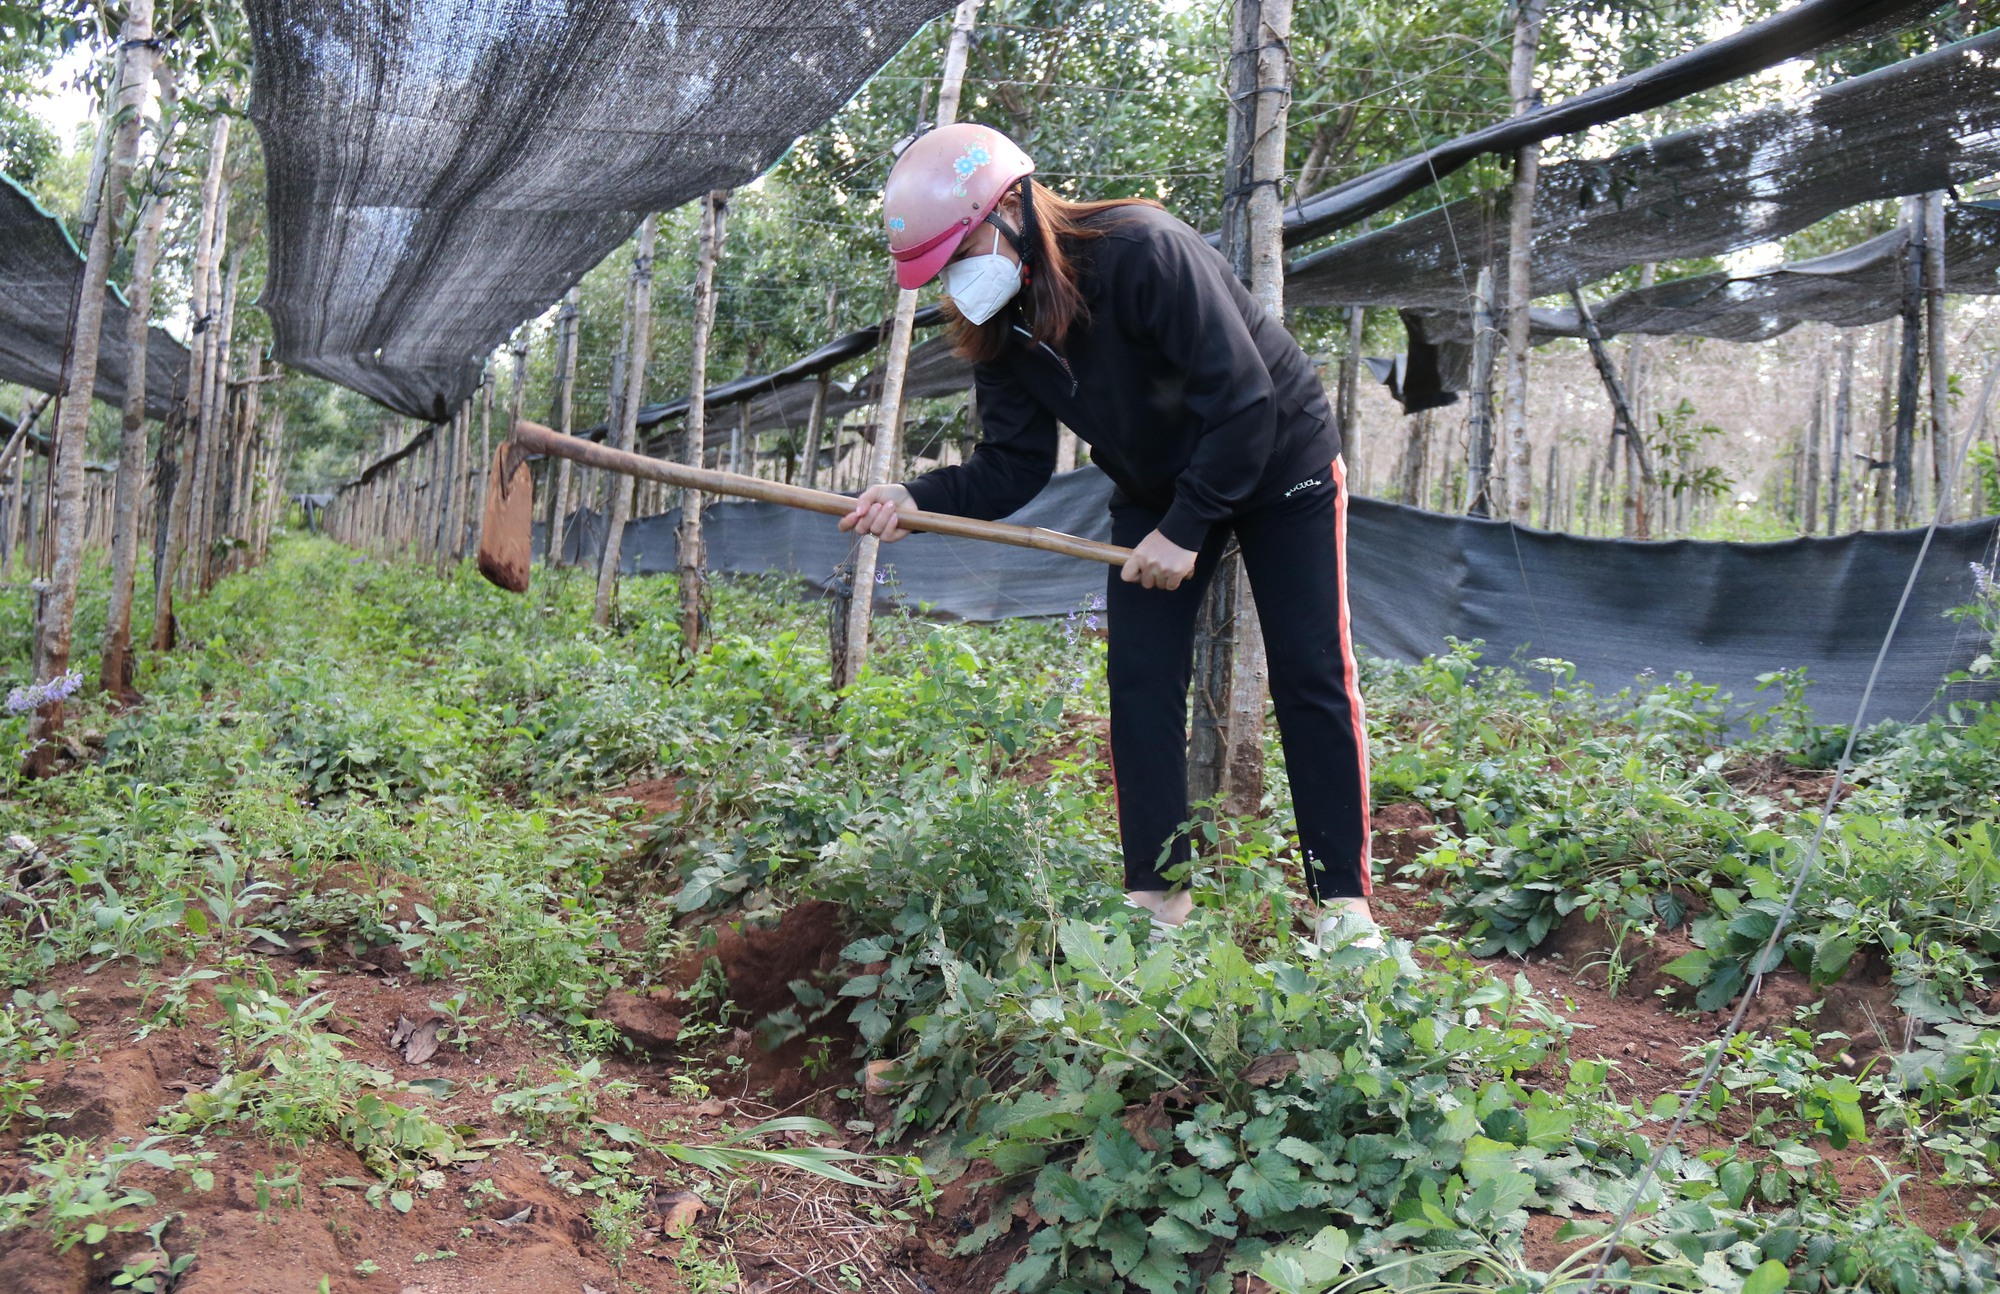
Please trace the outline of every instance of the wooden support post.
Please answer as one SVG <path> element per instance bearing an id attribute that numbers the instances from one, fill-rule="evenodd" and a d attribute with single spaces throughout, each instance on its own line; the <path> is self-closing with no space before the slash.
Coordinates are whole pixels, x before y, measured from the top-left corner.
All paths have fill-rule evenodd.
<path id="1" fill-rule="evenodd" d="M 1477 276 L 1473 303 L 1472 386 L 1468 416 L 1467 493 L 1466 511 L 1472 516 L 1489 517 L 1496 510 L 1493 483 L 1494 418 L 1493 396 L 1496 344 L 1493 273 L 1490 267 L 1482 266 Z M 1412 503 L 1422 507 L 1421 499 L 1407 499 Z"/>
<path id="2" fill-rule="evenodd" d="M 1655 476 L 1649 454 L 1637 429 L 1626 389 L 1607 351 L 1586 298 L 1578 287 L 1572 286 L 1571 293 L 1590 353 L 1613 407 L 1614 438 L 1623 437 L 1637 471 L 1638 489 L 1628 480 L 1627 508 L 1637 513 L 1632 517 L 1631 538 L 1649 539 L 1648 520 L 1644 502 L 1654 488 Z M 1635 496 L 1639 502 L 1634 510 Z"/>
<path id="3" fill-rule="evenodd" d="M 147 355 L 150 337 L 153 281 L 173 171 L 172 125 L 173 79 L 163 75 L 161 124 L 134 236 L 131 271 L 128 277 L 127 381 L 122 409 L 120 450 L 112 531 L 112 580 L 106 628 L 100 652 L 99 686 L 106 692 L 128 700 L 133 697 L 133 659 L 131 651 L 131 626 L 139 546 L 140 504 L 146 476 Z"/>
<path id="4" fill-rule="evenodd" d="M 1291 85 L 1290 42 L 1293 0 L 1236 0 L 1227 88 L 1230 103 L 1227 175 L 1231 186 L 1224 203 L 1222 249 L 1254 298 L 1278 320 L 1283 321 L 1282 207 L 1280 196 Z M 1239 553 L 1230 552 L 1218 565 L 1196 621 L 1193 673 L 1193 722 L 1187 759 L 1187 785 L 1190 804 L 1218 801 L 1224 815 L 1244 818 L 1257 812 L 1263 793 L 1265 700 L 1268 690 L 1268 662 L 1256 607 Z"/>
<path id="5" fill-rule="evenodd" d="M 1428 453 L 1428 442 L 1433 412 L 1427 411 L 1406 417 L 1406 437 L 1396 469 L 1396 488 L 1398 501 L 1408 506 L 1423 507 L 1421 494 L 1424 463 Z"/>
<path id="6" fill-rule="evenodd" d="M 830 371 L 823 371 L 816 377 L 804 454 L 804 468 L 803 483 L 807 488 L 818 488 L 818 461 L 821 450 L 830 384 Z M 825 334 L 831 337 L 837 325 L 839 293 L 837 287 L 830 287 L 828 291 Z"/>
<path id="7" fill-rule="evenodd" d="M 685 462 L 694 469 L 703 467 L 706 432 L 706 380 L 710 340 L 716 313 L 714 277 L 726 238 L 729 190 L 712 190 L 704 199 L 700 229 L 690 356 L 689 405 L 683 423 L 686 440 Z M 681 613 L 682 651 L 692 661 L 702 650 L 707 617 L 705 549 L 703 534 L 704 497 L 699 490 L 683 489 L 680 495 L 680 519 L 676 537 L 676 570 Z M 815 398 L 823 416 L 824 396 Z"/>
<path id="8" fill-rule="evenodd" d="M 1533 207 L 1540 157 L 1540 143 L 1528 143 L 1517 150 L 1510 203 L 1506 312 L 1508 345 L 1501 422 L 1507 457 L 1508 514 L 1518 523 L 1526 524 L 1531 517 L 1532 481 L 1527 414 L 1527 396 L 1530 344 L 1531 266 L 1530 257 L 1533 234 Z M 1510 82 L 1514 116 L 1532 111 L 1537 101 L 1534 73 L 1547 0 L 1517 0 Z"/>
<path id="9" fill-rule="evenodd" d="M 613 431 L 613 447 L 630 451 L 635 444 L 637 417 L 642 400 L 650 344 L 652 268 L 658 216 L 649 214 L 640 223 L 631 277 L 631 350 L 626 369 L 626 383 L 620 399 L 620 419 Z M 631 481 L 613 477 L 610 482 L 604 546 L 600 561 L 592 622 L 601 626 L 609 625 L 622 551 L 622 534 L 629 516 L 633 490 Z"/>
<path id="10" fill-rule="evenodd" d="M 900 463 L 904 389 L 918 296 L 914 290 L 900 290 L 896 295 L 872 439 L 866 461 L 863 487 L 888 483 L 892 469 Z M 880 539 L 870 534 L 858 542 L 853 565 L 853 595 L 846 610 L 845 635 L 833 662 L 833 684 L 843 688 L 856 679 L 868 655 L 872 625 L 874 583 L 879 557 Z M 983 0 L 958 0 L 940 83 L 935 125 L 944 126 L 956 121 L 972 31 Z"/>
<path id="11" fill-rule="evenodd" d="M 233 325 L 245 246 L 241 244 L 229 249 L 227 274 L 219 276 L 217 295 L 217 336 L 209 353 L 208 390 L 204 400 L 202 433 L 198 441 L 199 457 L 192 503 L 191 560 L 187 584 L 196 590 L 206 590 L 212 582 L 215 529 L 215 508 L 221 461 L 227 450 L 230 372 L 233 355 Z M 218 218 L 218 239 L 225 237 L 232 183 L 226 175 L 222 209 Z"/>
<path id="12" fill-rule="evenodd" d="M 580 317 L 580 286 L 574 286 L 564 297 L 557 325 L 557 388 L 552 422 L 559 434 L 573 434 L 573 410 Z M 574 473 L 568 459 L 556 459 L 551 468 L 546 533 L 548 537 L 545 561 L 552 567 L 564 564 L 562 552 L 565 524 L 571 505 L 571 484 Z"/>
<path id="13" fill-rule="evenodd" d="M 1352 306 L 1347 312 L 1347 344 L 1339 374 L 1336 401 L 1336 416 L 1343 455 L 1352 460 L 1359 443 L 1358 412 L 1359 373 L 1362 366 L 1362 353 L 1366 319 L 1366 307 Z"/>
<path id="14" fill-rule="evenodd" d="M 196 318 L 189 359 L 189 377 L 178 428 L 168 425 L 176 443 L 171 476 L 171 496 L 164 503 L 165 522 L 154 573 L 155 599 L 151 646 L 156 650 L 169 649 L 176 639 L 173 597 L 189 541 L 192 518 L 192 498 L 205 391 L 206 356 L 215 343 L 217 320 L 209 313 L 210 286 L 215 276 L 215 249 L 232 117 L 218 112 L 212 126 L 189 296 Z"/>
<path id="15" fill-rule="evenodd" d="M 1919 392 L 1922 344 L 1922 244 L 1921 199 L 1904 200 L 1904 226 L 1911 239 L 1903 254 L 1903 290 L 1901 314 L 1901 343 L 1893 447 L 1893 498 L 1895 525 L 1899 528 L 1911 526 L 1915 510 L 1914 465 L 1914 438 Z"/>
<path id="16" fill-rule="evenodd" d="M 1818 346 L 1804 449 L 1804 464 L 1797 488 L 1801 506 L 1800 527 L 1801 534 L 1815 534 L 1818 530 L 1818 497 L 1821 472 L 1821 451 L 1822 427 L 1827 394 L 1828 366 L 1825 345 Z"/>
<path id="17" fill-rule="evenodd" d="M 1842 470 L 1847 451 L 1851 414 L 1853 365 L 1856 339 L 1852 330 L 1843 330 L 1839 372 L 1835 394 L 1831 450 L 1826 500 L 1826 534 L 1839 534 L 1842 497 Z"/>
<path id="18" fill-rule="evenodd" d="M 96 217 L 85 232 L 86 253 L 71 311 L 68 353 L 57 391 L 58 414 L 51 449 L 50 471 L 56 504 L 54 557 L 49 584 L 36 592 L 31 681 L 48 681 L 69 670 L 74 614 L 83 571 L 86 512 L 85 469 L 89 416 L 93 405 L 109 271 L 118 247 L 117 228 L 137 151 L 144 97 L 157 55 L 152 26 L 153 0 L 131 0 L 120 28 L 119 72 L 106 111 L 111 138 L 102 175 Z M 58 699 L 36 708 L 29 722 L 29 744 L 24 771 L 37 777 L 53 771 L 65 705 Z"/>
<path id="19" fill-rule="evenodd" d="M 1928 344 L 1927 363 L 1931 419 L 1930 437 L 1933 488 L 1938 501 L 1940 523 L 1953 521 L 1956 501 L 1945 492 L 1946 465 L 1951 459 L 1954 448 L 1951 426 L 1945 321 L 1946 266 L 1945 261 L 1945 193 L 1933 191 L 1924 198 L 1924 234 L 1923 287 L 1925 302 L 1925 333 Z"/>

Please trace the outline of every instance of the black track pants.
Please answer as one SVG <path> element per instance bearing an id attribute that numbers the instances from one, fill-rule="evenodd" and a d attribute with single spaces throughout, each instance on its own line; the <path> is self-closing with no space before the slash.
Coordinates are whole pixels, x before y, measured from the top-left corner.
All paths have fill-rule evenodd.
<path id="1" fill-rule="evenodd" d="M 1315 898 L 1358 897 L 1371 894 L 1366 734 L 1348 623 L 1345 558 L 1346 496 L 1343 465 L 1338 460 L 1285 497 L 1213 529 L 1199 555 L 1194 577 L 1172 592 L 1125 583 L 1111 570 L 1107 595 L 1111 745 L 1128 890 L 1164 890 L 1163 869 L 1187 860 L 1186 731 L 1194 627 L 1200 604 L 1232 529 L 1238 542 L 1260 615 L 1270 669 L 1270 684 L 1293 796 L 1308 885 Z M 1123 504 L 1112 509 L 1114 542 L 1133 547 L 1157 526 L 1159 514 Z"/>

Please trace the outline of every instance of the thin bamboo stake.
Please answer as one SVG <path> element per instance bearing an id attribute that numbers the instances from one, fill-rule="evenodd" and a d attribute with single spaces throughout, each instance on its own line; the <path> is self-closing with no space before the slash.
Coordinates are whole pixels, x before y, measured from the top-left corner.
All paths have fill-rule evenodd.
<path id="1" fill-rule="evenodd" d="M 157 54 L 152 30 L 153 0 L 131 0 L 120 28 L 120 69 L 111 108 L 113 136 L 103 173 L 97 216 L 87 232 L 85 261 L 78 276 L 68 355 L 56 394 L 59 412 L 51 450 L 50 474 L 55 483 L 55 549 L 49 585 L 37 593 L 32 672 L 35 681 L 51 680 L 69 670 L 73 624 L 84 559 L 84 472 L 89 418 L 96 384 L 105 294 L 117 240 L 115 236 L 138 146 L 143 101 Z M 25 772 L 38 777 L 54 770 L 57 748 L 53 740 L 62 728 L 64 703 L 58 698 L 37 708 L 30 720 Z"/>
<path id="2" fill-rule="evenodd" d="M 640 223 L 637 247 L 631 276 L 632 342 L 615 443 L 620 450 L 629 450 L 635 442 L 637 415 L 642 398 L 650 341 L 652 264 L 658 217 L 649 213 Z M 606 535 L 599 568 L 592 622 L 601 626 L 609 624 L 622 550 L 623 530 L 629 516 L 632 494 L 629 482 L 613 480 L 607 512 Z"/>

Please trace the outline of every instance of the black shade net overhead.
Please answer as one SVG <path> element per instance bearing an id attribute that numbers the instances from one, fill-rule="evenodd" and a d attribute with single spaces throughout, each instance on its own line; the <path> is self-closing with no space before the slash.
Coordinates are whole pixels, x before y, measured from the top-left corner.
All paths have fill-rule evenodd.
<path id="1" fill-rule="evenodd" d="M 1911 230 L 1899 228 L 1834 253 L 1739 274 L 1718 271 L 1635 289 L 1592 308 L 1601 335 L 1630 333 L 1696 335 L 1746 343 L 1770 339 L 1806 321 L 1852 328 L 1888 320 L 1900 310 L 1906 290 L 1906 255 L 1912 239 Z M 1945 290 L 1955 295 L 2000 295 L 2000 203 L 1970 202 L 1946 207 L 1944 244 Z M 1530 312 L 1535 341 L 1584 336 L 1574 309 L 1538 308 Z M 1417 312 L 1431 340 L 1471 341 L 1470 318 L 1462 313 Z"/>
<path id="2" fill-rule="evenodd" d="M 1636 264 L 1718 255 L 1786 237 L 1830 215 L 1867 202 L 1945 189 L 2000 171 L 2000 32 L 1993 32 L 1835 84 L 1798 103 L 1779 105 L 1627 148 L 1606 159 L 1567 161 L 1542 168 L 1536 190 L 1531 274 L 1538 292 L 1594 282 Z M 1382 306 L 1456 312 L 1465 310 L 1480 268 L 1504 260 L 1507 194 L 1469 197 L 1294 261 L 1286 280 L 1288 305 Z"/>
<path id="3" fill-rule="evenodd" d="M 270 269 L 261 304 L 272 319 L 278 360 L 362 392 L 404 415 L 440 421 L 476 388 L 479 362 L 522 320 L 541 312 L 631 234 L 643 213 L 673 209 L 711 189 L 738 186 L 762 172 L 802 133 L 823 123 L 928 20 L 949 7 L 941 0 L 428 0 L 376 6 L 326 0 L 245 0 L 256 53 L 250 109 L 267 157 Z"/>
<path id="4" fill-rule="evenodd" d="M 1483 640 L 1493 661 L 1563 658 L 1600 689 L 1617 690 L 1646 673 L 1665 679 L 1683 670 L 1750 703 L 1760 673 L 1804 666 L 1813 682 L 1807 697 L 1821 722 L 1849 723 L 1925 534 L 1917 529 L 1759 544 L 1588 539 L 1355 498 L 1349 528 L 1350 598 L 1356 640 L 1379 655 L 1411 662 L 1446 648 L 1446 637 Z M 977 621 L 1066 615 L 1105 590 L 1106 568 L 1055 554 L 921 534 L 883 550 L 895 583 L 877 591 L 945 615 Z M 1945 614 L 1976 597 L 1970 562 L 1992 565 L 2000 518 L 1939 528 L 1870 704 L 1872 718 L 1914 719 L 1934 707 L 1947 674 L 1964 669 L 1986 646 L 1976 627 Z M 704 513 L 705 560 L 711 572 L 789 574 L 826 590 L 853 546 L 829 518 L 768 503 L 713 504 Z M 1108 541 L 1110 483 L 1097 468 L 1062 475 L 1009 521 Z M 675 512 L 629 522 L 620 549 L 626 573 L 662 573 L 675 569 Z M 602 525 L 588 512 L 572 516 L 562 547 L 571 560 L 601 553 Z"/>
<path id="5" fill-rule="evenodd" d="M 1588 129 L 1672 102 L 1824 48 L 1882 35 L 1927 16 L 1939 7 L 1937 0 L 1805 0 L 1772 17 L 1653 66 L 1559 102 L 1468 133 L 1415 156 L 1361 175 L 1284 210 L 1284 241 L 1291 246 L 1319 238 L 1391 206 L 1486 153 L 1511 154 L 1523 144 Z M 706 403 L 713 408 L 755 399 L 757 427 L 782 425 L 810 404 L 810 397 L 764 398 L 870 350 L 886 336 L 886 324 L 843 336 L 785 368 L 709 388 Z M 646 408 L 641 425 L 651 427 L 685 414 L 685 398 Z M 934 310 L 918 315 L 919 328 L 938 322 Z M 849 399 L 846 408 L 865 401 Z"/>
<path id="6" fill-rule="evenodd" d="M 70 319 L 84 259 L 59 219 L 44 210 L 10 178 L 0 175 L 0 380 L 51 393 L 59 384 Z M 129 310 L 118 290 L 107 287 L 95 391 L 96 398 L 114 406 L 122 404 L 128 371 Z M 147 414 L 154 419 L 164 419 L 176 398 L 184 394 L 188 360 L 186 349 L 170 335 L 154 327 L 147 345 Z"/>

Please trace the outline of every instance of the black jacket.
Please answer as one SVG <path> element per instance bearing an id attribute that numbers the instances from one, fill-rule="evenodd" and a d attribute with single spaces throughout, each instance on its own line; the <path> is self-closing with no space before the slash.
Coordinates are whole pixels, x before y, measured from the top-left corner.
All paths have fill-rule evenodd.
<path id="1" fill-rule="evenodd" d="M 1015 344 L 999 361 L 975 366 L 977 402 L 984 438 L 966 464 L 936 470 L 906 484 L 920 509 L 990 519 L 1010 514 L 1039 493 L 1054 471 L 1059 420 L 1091 446 L 1093 460 L 1117 486 L 1113 507 L 1126 500 L 1162 514 L 1158 530 L 1183 549 L 1199 550 L 1211 526 L 1281 496 L 1294 484 L 1324 475 L 1340 446 L 1322 385 L 1294 338 L 1234 278 L 1226 261 L 1187 225 L 1154 207 L 1113 208 L 1092 218 L 1105 235 L 1082 243 L 1071 255 L 1091 317 L 1068 336 L 1059 356 L 1016 331 Z"/>

